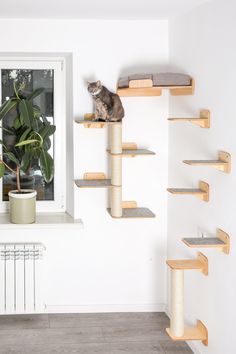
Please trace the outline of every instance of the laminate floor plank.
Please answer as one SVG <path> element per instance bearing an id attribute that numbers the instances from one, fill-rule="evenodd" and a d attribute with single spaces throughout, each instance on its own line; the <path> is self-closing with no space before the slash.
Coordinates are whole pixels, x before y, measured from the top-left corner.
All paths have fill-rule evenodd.
<path id="1" fill-rule="evenodd" d="M 154 327 L 162 325 L 161 329 L 169 325 L 169 319 L 164 313 L 160 312 L 161 313 L 109 313 L 87 314 L 49 314 L 49 323 L 51 328 L 75 327 L 82 327 L 99 326 L 106 327 L 113 326 L 111 327 L 128 326 L 154 326 Z"/>
<path id="2" fill-rule="evenodd" d="M 8 330 L 17 329 L 32 329 L 45 328 L 49 328 L 49 316 L 46 314 L 39 314 L 35 315 L 0 315 L 0 331 L 3 330 L 10 329 Z"/>
<path id="3" fill-rule="evenodd" d="M 111 346 L 111 354 L 164 354 L 164 353 L 158 342 L 154 343 L 146 342 L 126 342 L 124 343 L 112 343 Z"/>
<path id="4" fill-rule="evenodd" d="M 56 344 L 51 344 L 45 343 L 43 346 L 38 344 L 34 345 L 31 344 L 27 345 L 16 346 L 4 345 L 0 347 L 0 354 L 111 354 L 111 348 L 109 343 L 95 343 L 61 344 L 62 345 Z"/>
<path id="5" fill-rule="evenodd" d="M 166 333 L 165 329 L 169 324 L 169 318 L 163 313 L 101 313 L 97 314 L 55 314 L 0 316 L 0 354 L 192 354 L 192 352 L 186 343 L 182 342 L 173 342 Z"/>
<path id="6" fill-rule="evenodd" d="M 44 329 L 33 329 L 11 330 L 4 330 L 0 331 L 0 341 L 1 345 L 5 344 L 20 345 L 30 344 L 35 345 L 56 344 L 60 345 L 67 344 L 90 343 L 95 343 L 104 342 L 104 340 L 101 328 L 97 327 L 88 327 L 84 328 L 80 327 L 81 328 L 64 328 L 52 329 L 48 328 Z"/>
<path id="7" fill-rule="evenodd" d="M 158 340 L 167 340 L 168 338 L 167 334 L 163 328 L 164 327 L 160 325 L 155 327 L 154 326 L 150 327 L 151 326 L 140 326 L 130 327 L 126 326 L 118 327 L 102 327 L 104 338 L 106 342 L 128 342 L 132 341 L 141 342 L 146 342 L 150 341 L 154 342 Z"/>
<path id="8" fill-rule="evenodd" d="M 164 353 L 165 354 L 193 354 L 192 350 L 189 347 L 185 342 L 175 342 L 170 340 L 166 341 L 162 341 L 161 339 L 160 344 L 160 345 Z"/>

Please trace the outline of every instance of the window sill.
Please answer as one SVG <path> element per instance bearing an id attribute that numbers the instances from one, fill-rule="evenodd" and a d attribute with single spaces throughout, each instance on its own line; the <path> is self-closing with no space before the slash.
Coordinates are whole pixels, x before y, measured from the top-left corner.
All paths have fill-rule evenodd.
<path id="1" fill-rule="evenodd" d="M 0 230 L 9 229 L 13 230 L 18 229 L 24 229 L 28 230 L 35 229 L 56 229 L 60 228 L 69 229 L 76 229 L 83 228 L 83 223 L 81 219 L 73 219 L 69 214 L 65 213 L 38 213 L 36 217 L 36 222 L 32 224 L 16 224 L 10 223 L 9 217 L 9 213 L 0 214 Z"/>

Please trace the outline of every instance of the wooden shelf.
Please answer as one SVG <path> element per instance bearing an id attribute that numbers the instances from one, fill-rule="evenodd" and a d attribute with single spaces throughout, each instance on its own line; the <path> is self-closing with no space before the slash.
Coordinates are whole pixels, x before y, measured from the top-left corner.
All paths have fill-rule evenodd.
<path id="1" fill-rule="evenodd" d="M 157 216 L 149 209 L 144 207 L 137 207 L 137 203 L 134 201 L 123 201 L 122 204 L 122 217 L 118 217 L 118 218 L 112 216 L 111 214 L 111 210 L 109 207 L 107 210 L 110 215 L 114 218 L 118 219 L 129 218 L 153 218 Z"/>
<path id="2" fill-rule="evenodd" d="M 217 229 L 217 237 L 203 237 L 187 238 L 183 238 L 182 240 L 188 247 L 193 248 L 216 248 L 225 253 L 225 254 L 229 254 L 230 250 L 230 239 L 229 235 L 222 230 L 221 229 Z"/>
<path id="3" fill-rule="evenodd" d="M 226 173 L 230 173 L 231 171 L 231 156 L 228 152 L 220 151 L 219 150 L 218 156 L 218 160 L 184 160 L 183 162 L 186 164 L 193 166 L 209 166 Z"/>
<path id="4" fill-rule="evenodd" d="M 207 257 L 200 252 L 198 252 L 198 256 L 197 259 L 185 260 L 167 260 L 166 262 L 168 266 L 172 269 L 177 270 L 198 270 L 204 274 L 204 275 L 208 275 L 208 261 Z"/>
<path id="5" fill-rule="evenodd" d="M 190 122 L 201 127 L 202 128 L 210 128 L 210 111 L 208 110 L 201 110 L 200 113 L 200 117 L 198 118 L 168 118 L 169 121 L 174 122 Z"/>
<path id="6" fill-rule="evenodd" d="M 208 202 L 209 200 L 209 184 L 205 182 L 201 181 L 199 183 L 199 188 L 197 189 L 179 188 L 168 188 L 167 191 L 173 194 L 180 195 L 191 195 L 195 196 L 199 198 L 203 201 Z"/>
<path id="7" fill-rule="evenodd" d="M 95 173 L 86 173 L 84 174 L 84 178 L 82 179 L 75 180 L 76 185 L 80 188 L 100 188 L 107 187 L 111 186 L 111 181 L 110 179 L 106 179 L 106 175 L 103 173 L 97 172 L 93 172 Z"/>
<path id="8" fill-rule="evenodd" d="M 198 319 L 197 324 L 195 327 L 189 327 L 185 329 L 184 334 L 184 335 L 180 337 L 176 337 L 171 334 L 170 328 L 167 328 L 166 330 L 171 339 L 175 341 L 181 341 L 196 340 L 200 340 L 206 347 L 208 344 L 208 331 L 205 325 L 199 320 Z"/>
<path id="9" fill-rule="evenodd" d="M 151 96 L 161 96 L 163 90 L 168 89 L 173 96 L 186 95 L 193 95 L 194 93 L 194 81 L 192 78 L 191 83 L 191 85 L 187 86 L 156 86 L 150 87 L 124 88 L 117 88 L 117 94 L 121 97 L 132 97 Z"/>
<path id="10" fill-rule="evenodd" d="M 96 129 L 101 129 L 109 125 L 120 123 L 121 125 L 121 122 L 114 122 L 98 121 L 94 121 L 95 117 L 95 114 L 93 113 L 88 113 L 84 115 L 84 120 L 76 120 L 75 123 L 80 124 L 82 124 L 85 128 Z"/>
<path id="11" fill-rule="evenodd" d="M 122 157 L 131 157 L 142 156 L 155 155 L 155 152 L 145 149 L 138 149 L 137 144 L 135 143 L 122 143 L 122 153 L 120 154 L 114 154 L 109 150 L 106 151 L 111 155 L 118 155 Z"/>

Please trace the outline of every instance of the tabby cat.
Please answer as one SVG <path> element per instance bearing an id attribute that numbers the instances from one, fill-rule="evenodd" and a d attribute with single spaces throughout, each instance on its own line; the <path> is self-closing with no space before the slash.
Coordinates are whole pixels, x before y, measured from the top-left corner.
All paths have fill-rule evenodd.
<path id="1" fill-rule="evenodd" d="M 106 87 L 102 85 L 100 81 L 88 83 L 88 90 L 91 94 L 94 100 L 95 104 L 95 120 L 100 120 L 104 121 L 117 122 L 121 121 L 124 116 L 124 109 L 122 105 L 121 101 L 118 95 L 109 91 Z"/>

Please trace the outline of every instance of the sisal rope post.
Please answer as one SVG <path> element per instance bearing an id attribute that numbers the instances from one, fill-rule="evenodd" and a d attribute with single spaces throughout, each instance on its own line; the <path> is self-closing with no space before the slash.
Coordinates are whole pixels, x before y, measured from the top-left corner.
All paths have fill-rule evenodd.
<path id="1" fill-rule="evenodd" d="M 120 186 L 111 186 L 111 215 L 114 217 L 118 217 L 116 218 L 122 217 L 122 187 Z"/>
<path id="2" fill-rule="evenodd" d="M 115 186 L 121 186 L 122 184 L 122 157 L 118 155 L 112 155 L 111 158 L 111 184 Z"/>
<path id="3" fill-rule="evenodd" d="M 184 334 L 184 272 L 185 271 L 181 270 L 172 269 L 171 272 L 171 309 L 170 330 L 172 335 L 176 337 L 182 337 Z"/>
<path id="4" fill-rule="evenodd" d="M 111 124 L 110 137 L 110 141 L 111 149 L 110 149 L 112 154 L 121 154 L 122 152 L 122 123 L 118 122 L 120 123 L 113 123 Z"/>
<path id="5" fill-rule="evenodd" d="M 110 150 L 113 155 L 111 157 L 111 184 L 112 184 L 110 197 L 111 201 L 111 215 L 118 218 L 122 216 L 122 157 L 119 155 L 122 154 L 122 123 L 118 122 L 119 123 L 112 123 L 110 129 L 111 127 L 110 134 Z"/>

